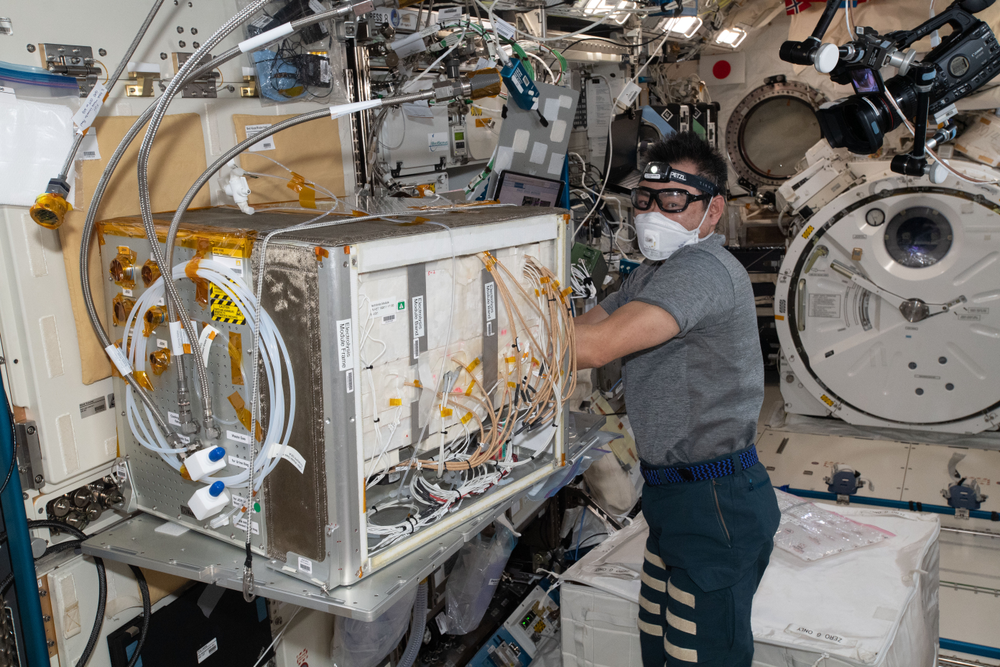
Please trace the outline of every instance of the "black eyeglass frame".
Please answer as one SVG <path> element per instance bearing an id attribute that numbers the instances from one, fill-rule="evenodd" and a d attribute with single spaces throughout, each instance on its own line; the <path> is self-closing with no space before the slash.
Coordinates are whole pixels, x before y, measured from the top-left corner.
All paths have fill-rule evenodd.
<path id="1" fill-rule="evenodd" d="M 644 186 L 637 186 L 631 190 L 631 202 L 633 207 L 639 211 L 647 211 L 651 209 L 654 201 L 659 209 L 664 212 L 673 213 L 680 213 L 685 211 L 693 202 L 702 201 L 710 202 L 717 195 L 709 194 L 694 195 L 684 189 L 666 188 L 655 189 Z M 660 193 L 669 193 L 673 196 L 680 195 L 685 195 L 685 204 L 680 208 L 668 208 L 664 206 L 660 199 Z M 639 192 L 647 192 L 650 196 L 649 205 L 643 208 L 636 199 Z"/>

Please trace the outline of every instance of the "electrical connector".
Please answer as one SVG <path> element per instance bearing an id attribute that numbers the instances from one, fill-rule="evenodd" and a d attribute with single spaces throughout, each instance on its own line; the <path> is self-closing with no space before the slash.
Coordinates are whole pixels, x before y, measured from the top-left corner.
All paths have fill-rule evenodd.
<path id="1" fill-rule="evenodd" d="M 50 180 L 44 194 L 38 196 L 29 211 L 30 217 L 40 226 L 50 229 L 56 229 L 62 225 L 66 214 L 74 208 L 67 200 L 71 188 L 65 180 L 55 178 Z"/>

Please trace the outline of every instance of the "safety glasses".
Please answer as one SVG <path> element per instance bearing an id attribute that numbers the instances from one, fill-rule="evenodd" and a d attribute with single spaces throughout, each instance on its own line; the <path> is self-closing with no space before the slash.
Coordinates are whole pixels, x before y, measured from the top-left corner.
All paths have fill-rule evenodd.
<path id="1" fill-rule="evenodd" d="M 632 189 L 631 194 L 632 206 L 639 211 L 649 211 L 655 202 L 663 212 L 679 213 L 685 211 L 691 203 L 699 201 L 708 201 L 712 199 L 712 195 L 708 194 L 694 195 L 684 189 L 655 189 L 644 186 L 639 186 Z"/>

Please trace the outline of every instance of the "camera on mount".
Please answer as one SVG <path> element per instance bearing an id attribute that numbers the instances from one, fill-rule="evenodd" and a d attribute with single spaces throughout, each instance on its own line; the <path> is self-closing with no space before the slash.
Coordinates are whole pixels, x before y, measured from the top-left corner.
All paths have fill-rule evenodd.
<path id="1" fill-rule="evenodd" d="M 995 0 L 957 0 L 944 11 L 912 30 L 892 32 L 882 36 L 870 27 L 857 27 L 853 41 L 839 47 L 820 42 L 839 6 L 838 0 L 829 0 L 814 33 L 803 42 L 785 41 L 780 50 L 781 58 L 789 62 L 814 65 L 820 72 L 827 73 L 835 83 L 853 85 L 855 94 L 824 105 L 815 112 L 824 137 L 834 147 L 844 147 L 856 154 L 872 154 L 882 146 L 885 134 L 899 126 L 904 118 L 912 118 L 916 127 L 913 153 L 893 159 L 893 170 L 912 175 L 928 171 L 924 150 L 927 115 L 937 114 L 1000 74 L 1000 45 L 988 25 L 972 15 L 992 5 Z M 953 30 L 921 61 L 916 61 L 912 44 L 947 24 Z M 932 147 L 954 137 L 955 126 L 948 126 L 927 143 Z M 887 66 L 895 67 L 899 73 L 886 82 L 879 72 Z"/>

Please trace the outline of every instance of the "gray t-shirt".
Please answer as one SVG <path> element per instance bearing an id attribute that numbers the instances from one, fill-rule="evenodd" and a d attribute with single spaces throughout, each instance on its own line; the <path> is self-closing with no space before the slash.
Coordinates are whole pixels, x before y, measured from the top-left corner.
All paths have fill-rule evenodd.
<path id="1" fill-rule="evenodd" d="M 723 246 L 723 236 L 713 235 L 696 244 L 682 248 L 664 262 L 644 263 L 629 276 L 620 290 L 600 303 L 609 315 L 632 300 L 661 307 L 673 316 L 680 328 L 679 334 L 662 344 L 625 357 L 623 369 L 626 406 L 641 460 L 655 467 L 694 464 L 729 454 L 753 444 L 764 393 L 764 376 L 753 292 L 747 271 Z"/>

